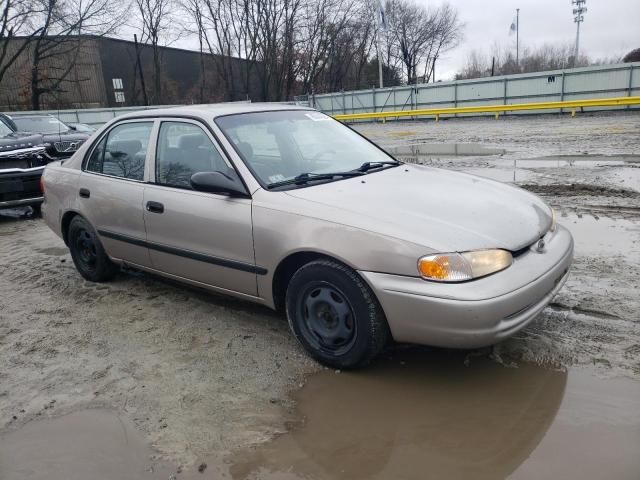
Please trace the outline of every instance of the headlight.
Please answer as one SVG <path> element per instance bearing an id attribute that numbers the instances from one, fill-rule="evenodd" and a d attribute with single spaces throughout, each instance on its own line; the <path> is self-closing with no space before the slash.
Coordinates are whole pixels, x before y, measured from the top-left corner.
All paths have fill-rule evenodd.
<path id="1" fill-rule="evenodd" d="M 495 249 L 491 250 L 481 250 L 459 253 L 435 254 L 422 257 L 418 262 L 418 271 L 424 279 L 442 282 L 459 282 L 479 278 L 505 269 L 511 265 L 513 261 L 511 253 L 505 250 Z"/>

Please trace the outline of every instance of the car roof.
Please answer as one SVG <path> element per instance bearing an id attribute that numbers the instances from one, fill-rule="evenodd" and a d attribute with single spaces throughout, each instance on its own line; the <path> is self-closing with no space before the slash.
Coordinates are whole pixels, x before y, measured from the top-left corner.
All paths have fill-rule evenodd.
<path id="1" fill-rule="evenodd" d="M 232 103 L 212 104 L 194 105 L 164 108 L 156 108 L 138 111 L 122 115 L 116 118 L 120 119 L 146 117 L 179 116 L 196 117 L 207 120 L 227 115 L 270 111 L 305 110 L 314 110 L 308 107 L 304 107 L 291 104 L 271 103 Z"/>

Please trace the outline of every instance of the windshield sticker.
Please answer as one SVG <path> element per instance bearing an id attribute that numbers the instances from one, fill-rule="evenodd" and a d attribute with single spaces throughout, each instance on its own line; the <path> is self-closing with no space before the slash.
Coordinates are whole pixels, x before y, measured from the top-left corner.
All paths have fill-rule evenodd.
<path id="1" fill-rule="evenodd" d="M 306 113 L 305 116 L 314 121 L 325 121 L 330 120 L 330 117 L 318 112 L 309 112 L 311 113 Z"/>
<path id="2" fill-rule="evenodd" d="M 281 174 L 275 174 L 277 175 L 272 175 L 268 177 L 270 183 L 274 183 L 279 182 L 285 180 L 285 176 Z"/>

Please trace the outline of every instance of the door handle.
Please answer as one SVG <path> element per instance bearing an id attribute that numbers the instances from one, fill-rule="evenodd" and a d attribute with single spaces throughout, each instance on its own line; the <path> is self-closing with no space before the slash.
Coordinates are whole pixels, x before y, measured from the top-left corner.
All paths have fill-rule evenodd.
<path id="1" fill-rule="evenodd" d="M 83 198 L 90 198 L 90 192 L 88 189 L 84 188 L 80 188 L 79 192 L 79 196 Z"/>
<path id="2" fill-rule="evenodd" d="M 164 211 L 164 205 L 161 203 L 152 201 L 148 201 L 146 204 L 146 210 L 152 213 L 163 213 Z"/>

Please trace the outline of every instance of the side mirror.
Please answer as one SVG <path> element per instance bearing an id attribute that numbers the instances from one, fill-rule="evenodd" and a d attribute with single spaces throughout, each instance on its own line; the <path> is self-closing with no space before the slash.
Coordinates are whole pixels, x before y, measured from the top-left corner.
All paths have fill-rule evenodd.
<path id="1" fill-rule="evenodd" d="M 249 195 L 245 187 L 239 179 L 234 179 L 219 171 L 214 171 L 210 172 L 199 172 L 192 175 L 190 181 L 192 188 L 197 191 L 229 195 L 235 197 L 248 197 Z"/>

